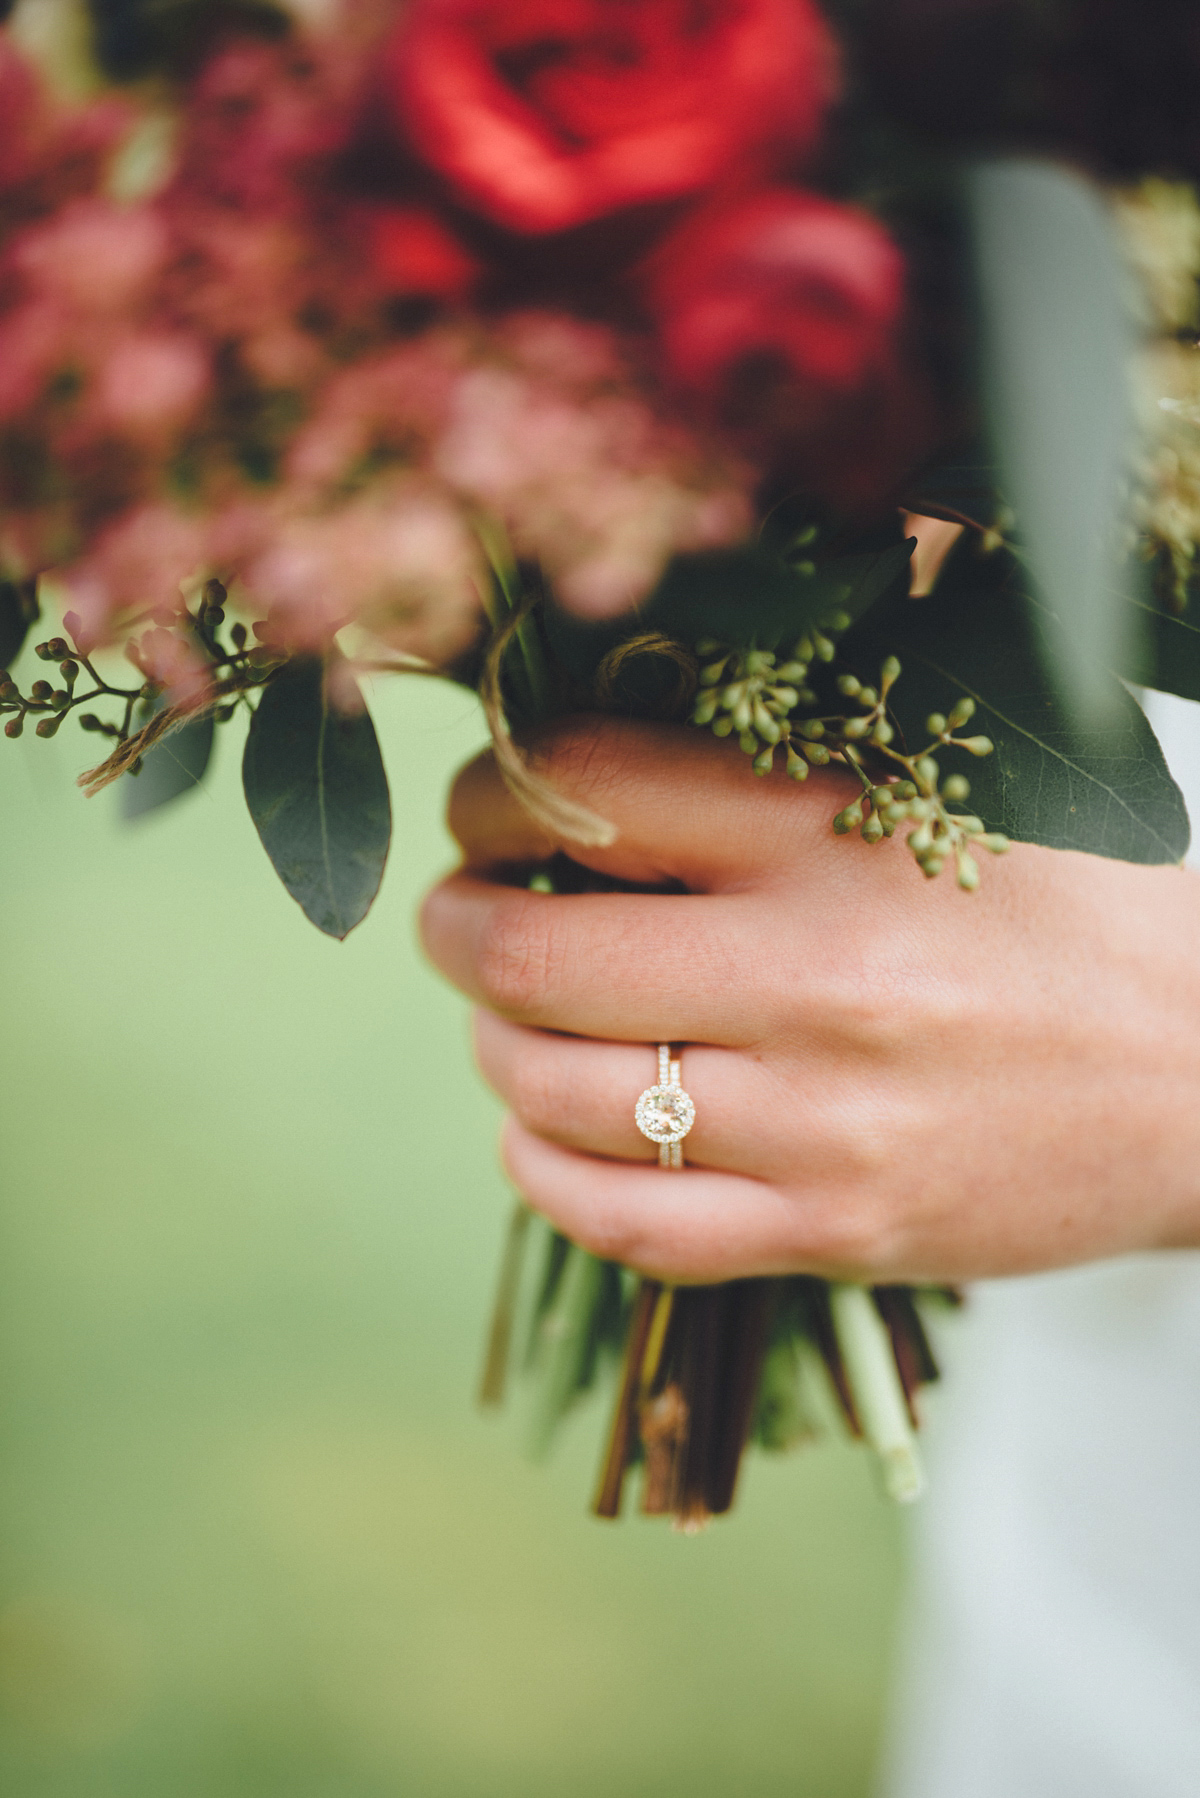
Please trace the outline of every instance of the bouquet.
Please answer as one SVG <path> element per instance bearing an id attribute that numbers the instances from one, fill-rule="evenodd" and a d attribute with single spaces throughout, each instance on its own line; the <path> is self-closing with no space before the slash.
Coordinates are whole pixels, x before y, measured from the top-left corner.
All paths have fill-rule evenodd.
<path id="1" fill-rule="evenodd" d="M 1200 157 L 1190 100 L 1200 58 L 1184 12 L 1152 38 L 1173 76 L 1164 112 L 1157 66 L 1140 98 L 1125 50 L 1143 26 L 1118 5 L 1063 5 L 1052 20 L 1015 0 L 817 6 L 813 0 L 529 0 L 348 0 L 322 24 L 280 6 L 129 0 L 97 9 L 89 97 L 69 99 L 23 49 L 19 8 L 0 46 L 0 700 L 5 736 L 53 736 L 73 718 L 98 744 L 79 783 L 91 795 L 118 781 L 130 817 L 176 801 L 203 779 L 218 725 L 245 721 L 244 793 L 264 849 L 287 891 L 320 930 L 342 939 L 365 918 L 382 880 L 392 832 L 387 776 L 360 682 L 391 671 L 453 679 L 479 692 L 504 779 L 563 850 L 514 876 L 547 893 L 596 882 L 570 849 L 612 840 L 610 824 L 559 795 L 525 758 L 524 734 L 556 716 L 588 709 L 665 719 L 737 740 L 750 777 L 819 782 L 831 762 L 858 780 L 830 827 L 876 846 L 903 834 L 894 878 L 952 876 L 967 895 L 1011 838 L 1144 862 L 1180 861 L 1189 841 L 1185 807 L 1127 682 L 1200 698 L 1200 634 L 1189 610 L 1200 521 L 1200 211 L 1191 185 Z M 615 1517 L 630 1468 L 642 1467 L 642 1508 L 694 1527 L 730 1507 L 745 1444 L 789 1448 L 835 1416 L 876 1450 L 892 1496 L 918 1494 L 917 1391 L 938 1373 L 922 1313 L 959 1295 L 792 1278 L 673 1289 L 592 1257 L 553 1231 L 527 1271 L 532 1215 L 518 1204 L 505 1251 L 481 1394 L 497 1403 L 516 1359 L 534 1382 L 536 1442 L 607 1371 L 616 1391 L 594 1508 Z"/>

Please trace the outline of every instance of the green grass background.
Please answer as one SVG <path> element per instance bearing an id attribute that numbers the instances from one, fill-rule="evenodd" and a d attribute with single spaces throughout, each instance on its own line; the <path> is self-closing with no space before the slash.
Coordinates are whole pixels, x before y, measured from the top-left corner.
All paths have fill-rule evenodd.
<path id="1" fill-rule="evenodd" d="M 597 1407 L 580 1414 L 548 1469 L 526 1463 L 515 1420 L 483 1418 L 471 1402 L 483 1323 L 509 1200 L 492 1151 L 500 1111 L 470 1067 L 465 1006 L 420 962 L 411 925 L 416 895 L 452 856 L 440 819 L 447 778 L 482 737 L 475 704 L 460 692 L 413 680 L 380 688 L 372 700 L 392 778 L 397 832 L 380 902 L 345 946 L 320 938 L 275 881 L 240 799 L 238 734 L 221 732 L 212 779 L 167 814 L 124 826 L 112 793 L 86 802 L 72 784 L 96 743 L 68 725 L 54 742 L 0 743 L 0 1009 L 0 1792 L 16 1798 L 599 1798 L 620 1790 L 639 1798 L 851 1798 L 869 1791 L 898 1581 L 898 1528 L 859 1451 L 834 1445 L 748 1465 L 735 1515 L 696 1539 L 640 1519 L 602 1526 L 585 1513 L 604 1421 Z"/>

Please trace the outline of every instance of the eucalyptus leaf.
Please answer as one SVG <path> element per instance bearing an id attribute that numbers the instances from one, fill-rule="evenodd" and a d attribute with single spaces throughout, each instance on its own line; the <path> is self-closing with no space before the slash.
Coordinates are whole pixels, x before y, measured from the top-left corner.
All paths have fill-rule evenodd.
<path id="1" fill-rule="evenodd" d="M 638 633 L 661 633 L 690 648 L 706 637 L 769 649 L 792 645 L 804 633 L 827 624 L 839 612 L 854 620 L 872 607 L 906 574 L 915 540 L 898 540 L 816 565 L 812 573 L 798 573 L 778 556 L 757 548 L 698 553 L 675 557 L 655 592 L 637 613 L 606 624 L 586 624 L 555 608 L 544 613 L 544 628 L 552 657 L 576 684 L 581 703 L 586 703 L 597 668 L 611 650 Z M 646 710 L 653 712 L 648 688 Z"/>
<path id="2" fill-rule="evenodd" d="M 982 558 L 967 544 L 931 598 L 895 600 L 871 616 L 841 644 L 846 662 L 866 679 L 873 679 L 884 656 L 895 653 L 903 669 L 888 702 L 908 752 L 927 742 L 924 721 L 930 712 L 948 713 L 959 697 L 971 697 L 978 708 L 968 730 L 991 738 L 995 753 L 982 759 L 948 749 L 939 758 L 945 772 L 965 773 L 971 783 L 970 807 L 989 827 L 1023 841 L 1141 863 L 1178 863 L 1187 851 L 1190 832 L 1184 803 L 1144 714 L 1112 674 L 1097 671 L 1112 689 L 1101 712 L 1084 721 L 1066 707 L 1043 663 L 1018 564 L 1002 552 Z"/>
<path id="3" fill-rule="evenodd" d="M 341 940 L 364 918 L 379 889 L 390 842 L 391 811 L 388 787 L 374 726 L 366 710 L 340 711 L 331 701 L 327 664 L 306 657 L 285 665 L 265 689 L 248 734 L 243 763 L 243 783 L 247 803 L 262 843 L 285 887 L 311 921 L 325 933 Z"/>
<path id="4" fill-rule="evenodd" d="M 1126 602 L 1136 615 L 1138 630 L 1132 632 L 1120 673 L 1135 684 L 1200 702 L 1200 594 L 1196 594 L 1189 609 L 1180 614 L 1149 597 L 1131 597 Z"/>
<path id="5" fill-rule="evenodd" d="M 30 629 L 40 616 L 40 606 L 38 601 L 35 581 L 16 582 L 0 579 L 0 669 L 8 670 L 15 661 Z"/>
<path id="6" fill-rule="evenodd" d="M 131 821 L 150 814 L 196 788 L 203 778 L 209 764 L 214 738 L 214 722 L 212 714 L 184 723 L 144 754 L 139 774 L 125 777 L 119 784 L 121 815 Z M 161 700 L 155 705 L 141 705 L 135 715 L 135 725 L 139 728 L 147 723 L 161 704 Z"/>
<path id="7" fill-rule="evenodd" d="M 1042 646 L 1066 702 L 1080 721 L 1122 712 L 1104 670 L 1122 661 L 1122 636 L 1130 621 L 1117 590 L 1125 490 L 1135 426 L 1128 379 L 1136 338 L 1125 301 L 1128 279 L 1098 190 L 1067 168 L 1033 160 L 999 160 L 977 166 L 969 185 L 980 303 L 983 388 L 990 432 L 1044 613 L 1038 615 Z"/>

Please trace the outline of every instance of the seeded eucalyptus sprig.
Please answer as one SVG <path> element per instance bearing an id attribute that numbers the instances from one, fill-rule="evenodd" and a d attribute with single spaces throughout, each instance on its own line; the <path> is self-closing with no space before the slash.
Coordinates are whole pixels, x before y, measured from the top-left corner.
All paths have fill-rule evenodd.
<path id="1" fill-rule="evenodd" d="M 979 874 L 972 847 L 1002 853 L 1009 847 L 1007 836 L 987 831 L 980 818 L 947 809 L 969 798 L 970 783 L 958 772 L 943 776 L 936 756 L 950 746 L 980 758 L 994 752 L 989 737 L 955 735 L 974 717 L 975 702 L 963 696 L 948 714 L 932 713 L 925 722 L 930 742 L 911 755 L 895 747 L 896 730 L 888 715 L 888 695 L 902 671 L 897 657 L 889 656 L 882 664 L 878 687 L 863 684 L 852 672 L 841 673 L 836 682 L 838 692 L 858 708 L 854 713 L 791 718 L 796 708 L 816 705 L 819 697 L 807 683 L 813 661 L 831 662 L 837 653 L 832 638 L 813 630 L 798 640 L 789 659 L 779 666 L 775 654 L 755 648 L 738 648 L 706 638 L 696 646 L 697 656 L 712 658 L 703 666 L 691 720 L 724 738 L 735 732 L 757 775 L 770 773 L 777 748 L 784 748 L 789 778 L 806 781 L 811 766 L 821 767 L 835 760 L 853 769 L 863 785 L 862 796 L 835 814 L 832 827 L 840 835 L 856 829 L 869 845 L 891 837 L 902 822 L 914 823 L 906 841 L 924 874 L 934 878 L 953 857 L 959 886 L 969 891 L 978 886 Z M 873 778 L 866 765 L 868 757 L 889 762 L 903 775 L 894 779 Z M 834 618 L 828 627 L 835 631 L 843 621 Z"/>

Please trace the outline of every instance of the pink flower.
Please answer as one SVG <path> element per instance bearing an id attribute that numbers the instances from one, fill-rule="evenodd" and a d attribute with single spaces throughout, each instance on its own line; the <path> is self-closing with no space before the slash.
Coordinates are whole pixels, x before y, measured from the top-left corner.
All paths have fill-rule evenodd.
<path id="1" fill-rule="evenodd" d="M 149 446 L 166 444 L 173 432 L 195 412 L 207 394 L 211 375 L 204 347 L 197 338 L 181 333 L 144 331 L 125 335 L 112 346 L 99 366 L 93 405 L 100 422 L 114 433 L 145 442 Z"/>
<path id="2" fill-rule="evenodd" d="M 90 198 L 70 202 L 44 222 L 28 227 L 16 240 L 10 252 L 12 265 L 33 292 L 51 299 L 81 316 L 124 315 L 144 302 L 165 261 L 168 245 L 167 231 L 160 213 L 148 206 L 124 208 L 102 199 Z"/>

